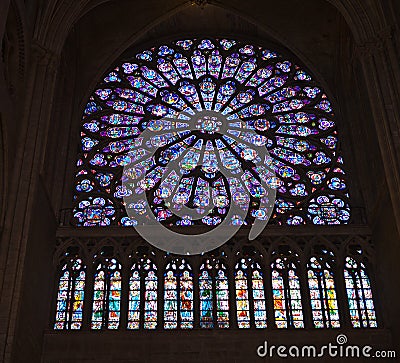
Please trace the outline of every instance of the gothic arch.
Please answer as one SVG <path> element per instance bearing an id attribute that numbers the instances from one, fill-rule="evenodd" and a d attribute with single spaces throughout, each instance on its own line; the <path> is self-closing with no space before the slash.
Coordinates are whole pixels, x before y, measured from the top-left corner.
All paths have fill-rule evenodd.
<path id="1" fill-rule="evenodd" d="M 111 3 L 111 0 L 98 0 L 94 2 L 87 0 L 82 0 L 76 1 L 72 4 L 65 0 L 58 0 L 58 6 L 48 7 L 45 12 L 41 14 L 36 23 L 35 38 L 47 48 L 52 49 L 57 53 L 59 53 L 69 32 L 76 23 L 84 16 L 104 4 Z M 381 24 L 379 17 L 370 14 L 374 12 L 367 2 L 360 0 L 353 1 L 345 0 L 323 0 L 329 3 L 339 11 L 346 20 L 356 40 L 361 43 L 369 39 L 382 29 L 383 24 Z M 187 6 L 191 6 L 190 1 L 182 1 L 170 10 L 169 16 Z M 209 4 L 228 8 L 231 7 L 224 2 L 216 2 L 212 1 L 205 1 L 206 6 Z M 51 38 L 47 37 L 51 34 Z"/>

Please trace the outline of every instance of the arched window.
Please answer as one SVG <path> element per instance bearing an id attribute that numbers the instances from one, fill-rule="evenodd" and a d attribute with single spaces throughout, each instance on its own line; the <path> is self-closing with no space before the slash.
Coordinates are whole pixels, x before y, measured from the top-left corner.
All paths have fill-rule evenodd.
<path id="1" fill-rule="evenodd" d="M 281 328 L 286 328 L 290 327 L 299 328 L 304 328 L 304 323 L 301 298 L 300 281 L 298 273 L 298 265 L 297 261 L 298 257 L 295 253 L 291 256 L 292 253 L 289 248 L 284 255 L 278 253 L 271 265 L 272 272 L 272 284 L 274 304 L 275 320 L 276 327 Z"/>
<path id="2" fill-rule="evenodd" d="M 211 328 L 215 327 L 222 328 L 229 328 L 229 299 L 228 280 L 226 274 L 226 265 L 218 259 L 210 258 L 205 260 L 200 267 L 199 280 L 200 312 L 200 328 Z"/>
<path id="3" fill-rule="evenodd" d="M 91 326 L 92 329 L 118 329 L 120 321 L 120 314 L 121 308 L 120 304 L 121 296 L 121 264 L 114 258 L 104 258 L 99 262 L 97 262 L 96 271 L 94 277 L 94 289 Z"/>
<path id="4" fill-rule="evenodd" d="M 83 264 L 81 259 L 77 258 L 70 258 L 62 266 L 61 272 L 58 285 L 57 302 L 56 315 L 54 329 L 60 330 L 65 329 L 80 329 L 82 325 L 82 318 L 83 310 L 86 268 Z"/>
<path id="5" fill-rule="evenodd" d="M 318 255 L 312 256 L 308 264 L 308 281 L 314 327 L 319 328 L 340 328 L 338 303 L 337 301 L 334 277 L 333 273 L 334 257 L 333 253 L 327 249 L 321 248 Z"/>
<path id="6" fill-rule="evenodd" d="M 370 280 L 368 276 L 365 264 L 361 261 L 357 261 L 356 257 L 346 256 L 345 263 L 344 275 L 349 307 L 352 326 L 356 328 L 373 328 L 377 327 L 377 322 Z"/>
<path id="7" fill-rule="evenodd" d="M 146 329 L 155 329 L 157 326 L 157 288 L 158 284 L 157 273 L 157 266 L 148 258 L 146 259 L 141 259 L 132 265 L 129 283 L 129 298 L 128 321 L 128 329 L 139 329 L 141 325 L 141 319 L 143 319 L 142 326 Z M 143 318 L 140 317 L 144 314 Z"/>
<path id="8" fill-rule="evenodd" d="M 235 267 L 235 278 L 236 300 L 237 320 L 239 328 L 250 328 L 252 317 L 254 320 L 254 324 L 256 328 L 266 328 L 267 324 L 266 307 L 264 289 L 263 274 L 260 265 L 251 258 L 241 258 Z"/>
<path id="9" fill-rule="evenodd" d="M 271 222 L 278 224 L 347 224 L 350 217 L 349 198 L 342 158 L 338 149 L 338 139 L 332 106 L 325 92 L 304 68 L 288 57 L 262 46 L 235 40 L 221 39 L 190 39 L 167 42 L 139 52 L 129 52 L 106 73 L 88 100 L 82 117 L 81 150 L 77 163 L 76 183 L 73 223 L 79 226 L 134 225 L 138 222 L 134 215 L 142 213 L 147 202 L 158 221 L 168 226 L 198 224 L 218 226 L 227 215 L 230 203 L 249 207 L 246 218 L 234 214 L 229 222 L 233 224 L 250 224 L 256 219 L 267 219 L 268 211 L 263 198 L 267 187 L 277 189 L 277 197 Z M 211 198 L 215 201 L 215 208 L 196 221 L 187 216 L 178 216 L 172 211 L 184 205 L 193 208 L 202 216 Z M 145 129 L 158 133 L 150 142 L 158 151 L 150 161 L 140 138 Z M 133 215 L 126 213 L 122 198 L 132 195 L 146 195 L 142 202 L 127 206 Z M 160 185 L 167 164 L 173 160 L 179 161 L 181 175 L 167 174 Z M 261 161 L 256 149 L 264 146 L 271 156 Z M 144 172 L 146 176 L 143 183 L 134 183 Z M 132 179 L 131 185 L 121 184 L 124 177 Z M 226 178 L 221 175 L 222 169 L 232 177 Z M 162 203 L 164 198 L 171 198 L 171 203 Z"/>
<path id="10" fill-rule="evenodd" d="M 192 268 L 185 259 L 174 259 L 166 265 L 164 276 L 164 329 L 173 329 L 179 327 L 183 329 L 189 329 L 193 328 L 193 323 L 194 319 L 193 314 L 193 277 Z"/>

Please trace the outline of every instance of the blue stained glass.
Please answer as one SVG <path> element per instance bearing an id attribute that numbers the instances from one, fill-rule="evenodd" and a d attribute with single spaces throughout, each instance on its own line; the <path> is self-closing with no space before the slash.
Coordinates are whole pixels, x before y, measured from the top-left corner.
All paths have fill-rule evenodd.
<path id="1" fill-rule="evenodd" d="M 206 60 L 204 56 L 201 52 L 197 51 L 195 51 L 193 56 L 192 57 L 192 64 L 195 74 L 196 78 L 200 78 L 202 76 L 206 74 Z"/>
<path id="2" fill-rule="evenodd" d="M 181 57 L 174 59 L 174 61 L 173 61 L 178 71 L 182 77 L 183 78 L 188 78 L 193 79 L 193 76 L 191 72 L 190 66 L 188 60 L 184 57 Z"/>
<path id="3" fill-rule="evenodd" d="M 203 207 L 208 206 L 208 205 L 210 201 L 210 197 L 209 184 L 204 180 L 200 178 L 197 181 L 197 183 L 195 191 L 195 196 L 193 202 L 195 206 L 199 207 Z"/>
<path id="4" fill-rule="evenodd" d="M 221 57 L 219 53 L 217 50 L 212 52 L 208 59 L 208 67 L 210 74 L 211 75 L 216 78 L 219 78 L 219 75 L 222 63 L 222 55 Z"/>
<path id="5" fill-rule="evenodd" d="M 178 74 L 173 66 L 170 62 L 168 62 L 161 58 L 161 59 L 158 60 L 158 68 L 169 81 L 174 85 L 180 78 Z"/>
<path id="6" fill-rule="evenodd" d="M 222 39 L 220 42 L 220 43 L 224 50 L 229 50 L 232 46 L 236 44 L 237 43 L 233 40 Z"/>
<path id="7" fill-rule="evenodd" d="M 206 40 L 202 40 L 200 44 L 198 46 L 199 49 L 211 49 L 215 48 L 215 46 L 211 40 L 210 40 L 204 39 Z"/>
<path id="8" fill-rule="evenodd" d="M 207 271 L 203 271 L 199 278 L 200 298 L 200 328 L 214 328 L 213 317 L 213 305 L 212 307 L 213 302 L 212 289 L 212 279 Z"/>
<path id="9" fill-rule="evenodd" d="M 235 77 L 240 83 L 243 83 L 252 73 L 256 68 L 256 60 L 254 59 L 250 59 L 252 60 L 242 63 Z"/>
<path id="10" fill-rule="evenodd" d="M 138 70 L 138 66 L 137 64 L 133 64 L 128 62 L 123 64 L 122 63 L 123 70 L 124 68 L 124 73 L 129 74 L 133 73 L 137 68 Z"/>
<path id="11" fill-rule="evenodd" d="M 186 50 L 189 50 L 193 43 L 193 41 L 191 40 L 185 40 L 181 41 L 177 41 L 176 44 L 177 45 L 181 47 Z"/>
<path id="12" fill-rule="evenodd" d="M 121 82 L 121 80 L 118 76 L 116 72 L 111 72 L 109 75 L 104 78 L 104 80 L 106 83 L 117 82 Z"/>

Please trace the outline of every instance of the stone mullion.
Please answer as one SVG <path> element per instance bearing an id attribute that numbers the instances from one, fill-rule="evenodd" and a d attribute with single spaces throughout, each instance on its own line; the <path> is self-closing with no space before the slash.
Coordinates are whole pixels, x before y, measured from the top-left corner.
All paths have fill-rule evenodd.
<path id="1" fill-rule="evenodd" d="M 338 256 L 339 261 L 334 271 L 335 275 L 335 283 L 337 299 L 339 312 L 340 325 L 342 329 L 350 329 L 352 326 L 350 317 L 350 313 L 349 306 L 347 300 L 347 295 L 345 282 L 344 275 L 344 266 L 345 260 L 344 262 L 345 257 Z"/>
<path id="2" fill-rule="evenodd" d="M 176 322 L 177 320 L 177 325 L 176 329 L 181 329 L 181 284 L 181 276 L 178 268 L 174 274 L 174 275 L 176 279 L 176 293 L 177 313 L 177 317 Z"/>
<path id="3" fill-rule="evenodd" d="M 264 284 L 264 292 L 266 303 L 267 325 L 268 329 L 275 328 L 275 320 L 274 301 L 273 297 L 272 276 L 272 271 L 269 258 L 266 261 L 263 278 Z"/>
<path id="4" fill-rule="evenodd" d="M 326 292 L 325 286 L 326 286 L 325 276 L 324 275 L 325 265 L 321 265 L 321 268 L 316 271 L 310 267 L 317 276 L 318 288 L 321 304 L 322 321 L 323 321 L 324 328 L 330 328 L 331 326 L 331 321 L 329 312 L 328 299 Z M 313 308 L 311 305 L 311 314 L 314 312 Z M 313 325 L 314 323 L 314 317 L 312 316 Z M 307 281 L 308 279 L 308 268 L 307 270 Z M 310 302 L 312 301 L 310 295 Z"/>
<path id="5" fill-rule="evenodd" d="M 232 255 L 230 260 L 228 261 L 227 272 L 228 287 L 229 299 L 229 329 L 238 329 L 237 315 L 236 298 L 236 294 L 235 277 L 234 279 L 235 271 L 234 267 L 236 260 L 236 256 Z"/>
<path id="6" fill-rule="evenodd" d="M 87 265 L 86 275 L 85 292 L 83 311 L 83 315 L 82 330 L 90 330 L 91 319 L 93 302 L 94 286 L 94 272 L 95 270 L 94 265 L 90 259 Z"/>
<path id="7" fill-rule="evenodd" d="M 277 271 L 281 273 L 281 275 L 283 282 L 283 293 L 285 304 L 284 303 L 284 308 L 286 312 L 286 317 L 287 329 L 294 329 L 293 320 L 293 314 L 291 305 L 292 303 L 291 295 L 291 291 L 289 283 L 288 266 L 285 266 L 284 269 L 277 269 Z"/>
<path id="8" fill-rule="evenodd" d="M 192 305 L 193 311 L 193 328 L 200 328 L 200 301 L 199 280 L 199 267 L 200 269 L 199 259 L 197 255 L 192 264 L 193 274 L 193 307 Z"/>
<path id="9" fill-rule="evenodd" d="M 255 313 L 256 311 L 254 303 L 253 288 L 253 283 L 252 285 L 253 279 L 253 275 L 252 277 L 253 271 L 254 271 L 252 266 L 248 264 L 247 269 L 247 290 L 248 294 L 249 314 L 249 318 L 250 328 L 256 328 L 255 323 Z"/>
<path id="10" fill-rule="evenodd" d="M 33 49 L 34 53 L 31 64 L 32 68 L 26 91 L 27 97 L 23 113 L 19 146 L 16 154 L 13 181 L 11 185 L 8 213 L 4 227 L 2 247 L 0 253 L 1 258 L 0 266 L 8 266 L 4 270 L 0 270 L 1 295 L 0 310 L 0 320 L 4 322 L 0 327 L 1 340 L 0 345 L 2 351 L 1 356 L 4 362 L 10 361 L 17 320 L 18 309 L 20 304 L 23 269 L 19 268 L 24 265 L 28 237 L 36 188 L 41 168 L 45 145 L 43 138 L 49 123 L 49 115 L 52 104 L 47 100 L 52 99 L 56 77 L 56 67 L 58 60 L 56 56 L 49 51 L 37 46 Z"/>
<path id="11" fill-rule="evenodd" d="M 164 314 L 163 316 L 164 308 L 164 277 L 165 265 L 164 261 L 161 260 L 163 259 L 158 259 L 157 274 L 157 325 L 156 330 L 163 330 Z"/>
<path id="12" fill-rule="evenodd" d="M 212 269 L 211 270 L 207 269 L 207 266 L 205 262 L 206 268 L 205 266 L 205 270 L 209 272 L 209 276 L 211 276 L 211 292 L 212 302 L 211 306 L 212 312 L 212 319 L 213 327 L 214 329 L 218 329 L 218 313 L 217 292 L 217 281 L 218 271 L 215 266 L 215 264 L 212 265 Z M 218 262 L 221 263 L 221 261 Z"/>
<path id="13" fill-rule="evenodd" d="M 130 288 L 129 284 L 130 274 L 130 266 L 125 262 L 122 267 L 121 274 L 121 286 L 120 317 L 120 321 L 119 330 L 126 330 L 127 328 L 129 304 L 129 300 Z M 141 316 L 144 310 L 141 310 Z M 141 286 L 141 292 L 142 290 L 142 284 Z"/>
<path id="14" fill-rule="evenodd" d="M 308 329 L 313 328 L 312 309 L 311 304 L 311 300 L 309 291 L 307 269 L 307 263 L 305 258 L 301 258 L 302 262 L 301 266 L 298 266 L 296 273 L 298 274 L 300 285 L 300 291 L 302 303 L 304 327 Z"/>
<path id="15" fill-rule="evenodd" d="M 79 275 L 80 274 L 75 272 L 71 267 L 69 270 L 70 273 L 70 277 L 68 283 L 69 284 L 68 289 L 69 297 L 68 295 L 67 306 L 66 323 L 65 325 L 69 328 L 67 329 L 71 329 L 71 322 L 73 314 L 73 308 L 75 301 L 75 288 L 76 280 Z"/>

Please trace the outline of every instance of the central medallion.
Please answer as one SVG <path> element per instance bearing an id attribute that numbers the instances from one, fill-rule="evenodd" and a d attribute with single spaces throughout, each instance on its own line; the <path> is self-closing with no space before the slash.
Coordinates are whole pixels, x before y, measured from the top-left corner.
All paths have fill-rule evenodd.
<path id="1" fill-rule="evenodd" d="M 204 133 L 213 134 L 220 131 L 221 129 L 222 122 L 215 116 L 206 115 L 201 117 L 197 118 L 196 128 L 201 130 L 200 131 Z"/>

